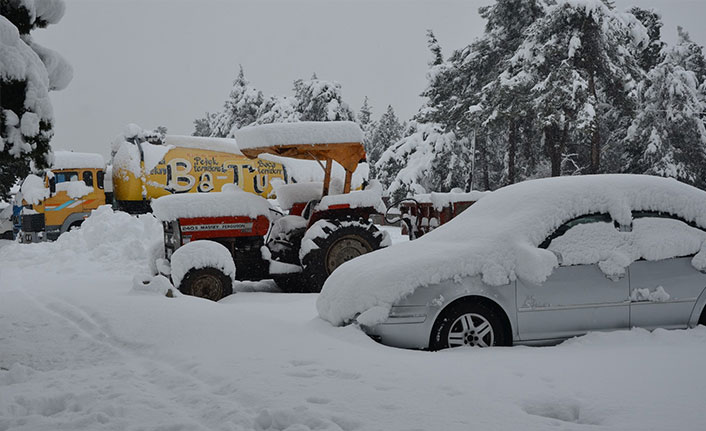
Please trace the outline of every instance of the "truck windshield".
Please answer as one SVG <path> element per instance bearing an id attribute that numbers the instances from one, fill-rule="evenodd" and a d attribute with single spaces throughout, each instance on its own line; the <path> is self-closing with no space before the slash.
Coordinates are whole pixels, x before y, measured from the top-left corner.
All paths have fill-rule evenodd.
<path id="1" fill-rule="evenodd" d="M 65 171 L 61 172 L 54 172 L 54 179 L 53 177 L 54 182 L 58 184 L 59 183 L 68 182 L 74 180 L 78 180 L 78 173 L 74 171 Z"/>

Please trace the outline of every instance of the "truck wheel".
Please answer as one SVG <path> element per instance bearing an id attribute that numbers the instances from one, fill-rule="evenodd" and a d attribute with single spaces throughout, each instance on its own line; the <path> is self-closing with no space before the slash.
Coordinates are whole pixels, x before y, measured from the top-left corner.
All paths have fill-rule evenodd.
<path id="1" fill-rule="evenodd" d="M 320 292 L 326 279 L 339 266 L 347 261 L 366 253 L 373 251 L 388 245 L 386 232 L 381 232 L 372 223 L 361 220 L 319 220 L 305 233 L 300 251 L 300 257 L 303 268 L 304 290 L 310 292 Z"/>
<path id="2" fill-rule="evenodd" d="M 178 290 L 184 294 L 217 301 L 233 293 L 231 278 L 227 276 L 221 271 L 215 268 L 205 267 L 206 268 L 193 269 L 189 270 L 182 280 Z"/>

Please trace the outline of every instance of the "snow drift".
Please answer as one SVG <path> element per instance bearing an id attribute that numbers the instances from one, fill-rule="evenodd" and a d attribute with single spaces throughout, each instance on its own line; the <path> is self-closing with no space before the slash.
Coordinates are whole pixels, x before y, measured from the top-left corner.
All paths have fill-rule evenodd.
<path id="1" fill-rule="evenodd" d="M 122 271 L 133 274 L 144 268 L 144 272 L 148 272 L 147 266 L 150 247 L 163 241 L 163 232 L 161 224 L 150 214 L 135 217 L 123 212 L 114 211 L 108 206 L 102 206 L 92 212 L 79 229 L 62 234 L 55 242 L 28 244 L 13 243 L 0 249 L 0 261 L 10 260 L 21 262 L 20 268 L 26 267 L 34 271 L 46 264 L 55 267 L 59 263 L 61 272 L 71 272 L 76 274 L 99 271 L 104 268 L 113 271 Z"/>

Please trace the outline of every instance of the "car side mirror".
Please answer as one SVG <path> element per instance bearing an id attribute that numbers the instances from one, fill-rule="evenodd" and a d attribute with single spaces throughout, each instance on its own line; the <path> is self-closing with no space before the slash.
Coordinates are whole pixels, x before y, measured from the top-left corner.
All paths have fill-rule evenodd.
<path id="1" fill-rule="evenodd" d="M 50 194 L 53 195 L 56 193 L 56 181 L 53 177 L 49 180 L 49 184 Z"/>

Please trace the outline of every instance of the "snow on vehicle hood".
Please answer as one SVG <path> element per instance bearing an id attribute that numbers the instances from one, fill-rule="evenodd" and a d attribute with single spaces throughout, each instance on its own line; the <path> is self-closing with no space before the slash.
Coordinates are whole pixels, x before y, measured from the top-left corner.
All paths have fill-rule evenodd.
<path id="1" fill-rule="evenodd" d="M 159 221 L 169 221 L 181 218 L 208 217 L 241 216 L 256 218 L 261 215 L 270 218 L 272 206 L 267 200 L 257 195 L 243 191 L 233 184 L 225 184 L 221 192 L 175 194 L 163 196 L 151 202 L 154 215 Z"/>
<path id="2" fill-rule="evenodd" d="M 486 284 L 496 286 L 504 285 L 518 278 L 542 284 L 558 264 L 556 256 L 551 251 L 537 248 L 554 230 L 567 221 L 582 215 L 594 213 L 607 213 L 620 224 L 631 224 L 633 210 L 658 211 L 672 214 L 706 228 L 706 192 L 671 179 L 650 176 L 617 174 L 550 178 L 527 181 L 506 187 L 489 194 L 451 221 L 419 239 L 361 256 L 342 265 L 328 278 L 317 301 L 319 316 L 337 326 L 351 321 L 359 314 L 369 310 L 379 323 L 385 319 L 391 306 L 420 287 L 463 276 L 480 275 Z"/>

